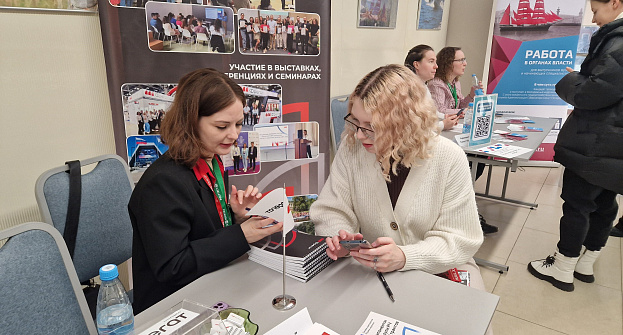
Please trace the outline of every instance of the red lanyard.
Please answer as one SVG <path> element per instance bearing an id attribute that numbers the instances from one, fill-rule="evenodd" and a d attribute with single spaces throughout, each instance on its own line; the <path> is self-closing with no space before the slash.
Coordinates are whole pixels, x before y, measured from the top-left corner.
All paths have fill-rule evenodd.
<path id="1" fill-rule="evenodd" d="M 197 180 L 203 179 L 214 194 L 214 198 L 216 207 L 223 227 L 225 227 L 226 223 L 223 206 L 219 200 L 220 192 L 218 189 L 218 185 L 215 189 L 214 184 L 216 180 L 210 168 L 204 159 L 199 159 L 193 168 Z M 217 159 L 220 171 L 224 171 L 221 160 Z M 225 195 L 225 203 L 227 203 L 227 198 Z"/>

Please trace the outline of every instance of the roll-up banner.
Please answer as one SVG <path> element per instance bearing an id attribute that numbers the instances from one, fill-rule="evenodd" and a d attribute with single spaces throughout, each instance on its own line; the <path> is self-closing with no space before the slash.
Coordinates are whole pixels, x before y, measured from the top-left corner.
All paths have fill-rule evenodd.
<path id="1" fill-rule="evenodd" d="M 192 3 L 127 0 L 100 0 L 99 7 L 117 154 L 127 158 L 134 179 L 138 180 L 143 171 L 168 149 L 160 139 L 159 128 L 175 96 L 177 82 L 183 75 L 196 69 L 210 67 L 223 72 L 241 86 L 245 95 L 243 128 L 235 144 L 239 150 L 232 148 L 232 154 L 222 156 L 230 181 L 239 186 L 256 185 L 263 191 L 285 186 L 288 194 L 317 194 L 322 187 L 329 169 L 330 0 L 273 1 L 269 4 L 265 1 L 247 1 L 215 0 Z"/>
<path id="2" fill-rule="evenodd" d="M 586 0 L 497 0 L 494 22 L 494 29 L 492 38 L 487 93 L 498 93 L 497 112 L 509 115 L 555 118 L 559 121 L 532 157 L 533 160 L 552 161 L 554 153 L 553 148 L 559 130 L 568 115 L 568 105 L 558 97 L 555 91 L 555 85 L 567 72 L 566 67 L 573 68 L 575 64 L 577 47 Z"/>

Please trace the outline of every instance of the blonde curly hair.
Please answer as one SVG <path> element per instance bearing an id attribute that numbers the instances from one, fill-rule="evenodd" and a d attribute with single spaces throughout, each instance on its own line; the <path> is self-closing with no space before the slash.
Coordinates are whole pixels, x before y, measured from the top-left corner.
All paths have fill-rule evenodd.
<path id="1" fill-rule="evenodd" d="M 404 66 L 395 64 L 380 67 L 366 75 L 358 84 L 350 96 L 348 110 L 350 114 L 355 99 L 360 99 L 365 111 L 371 114 L 371 125 L 374 131 L 374 144 L 377 159 L 381 165 L 383 176 L 387 181 L 391 181 L 390 174 L 397 175 L 397 168 L 400 164 L 408 168 L 412 167 L 416 159 L 426 159 L 430 157 L 429 147 L 432 138 L 437 137 L 436 128 L 437 120 L 435 104 L 431 97 L 425 84 L 411 70 Z M 356 130 L 347 124 L 341 136 L 351 149 L 356 145 Z"/>

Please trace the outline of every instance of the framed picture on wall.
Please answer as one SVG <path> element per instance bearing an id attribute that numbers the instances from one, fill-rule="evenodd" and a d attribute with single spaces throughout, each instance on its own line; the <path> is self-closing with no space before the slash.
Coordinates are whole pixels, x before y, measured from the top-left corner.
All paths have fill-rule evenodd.
<path id="1" fill-rule="evenodd" d="M 443 18 L 444 8 L 443 9 L 445 0 L 420 0 L 418 15 L 418 22 L 417 29 L 428 30 L 440 30 Z"/>
<path id="2" fill-rule="evenodd" d="M 359 18 L 358 21 L 358 28 L 387 28 L 394 29 L 396 26 L 396 21 L 398 5 L 398 0 L 359 0 L 358 11 Z"/>

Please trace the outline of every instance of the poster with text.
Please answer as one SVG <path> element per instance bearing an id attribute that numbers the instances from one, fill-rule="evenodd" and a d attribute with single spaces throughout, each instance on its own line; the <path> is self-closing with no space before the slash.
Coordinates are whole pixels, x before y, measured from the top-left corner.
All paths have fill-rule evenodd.
<path id="1" fill-rule="evenodd" d="M 138 173 L 167 151 L 159 146 L 160 127 L 175 96 L 175 88 L 180 78 L 189 72 L 202 68 L 213 68 L 225 74 L 242 87 L 245 95 L 241 133 L 237 142 L 241 157 L 234 160 L 234 155 L 223 156 L 230 183 L 237 185 L 255 185 L 263 191 L 285 186 L 295 194 L 319 194 L 329 172 L 329 143 L 330 29 L 330 0 L 297 0 L 293 11 L 294 1 L 286 1 L 284 8 L 273 0 L 271 9 L 264 9 L 230 6 L 220 1 L 196 2 L 148 2 L 135 0 L 121 3 L 99 0 L 99 12 L 105 56 L 116 148 L 118 154 L 131 160 L 135 157 L 135 169 Z M 246 32 L 251 16 L 254 20 L 261 18 L 268 26 L 260 49 L 248 50 L 250 44 L 240 32 Z M 289 39 L 283 25 L 286 18 L 298 28 Z M 283 142 L 269 148 L 264 144 L 267 136 L 281 137 Z M 252 162 L 250 153 L 252 145 L 257 149 L 257 155 Z M 260 5 L 254 1 L 251 7 Z"/>
<path id="2" fill-rule="evenodd" d="M 567 115 L 567 104 L 556 95 L 555 84 L 567 73 L 566 67 L 574 68 L 579 35 L 584 14 L 585 0 L 498 0 L 496 7 L 492 40 L 487 93 L 498 93 L 497 113 L 560 119 L 564 121 Z M 553 148 L 559 127 L 552 130 L 533 156 L 533 160 L 553 160 Z"/>

